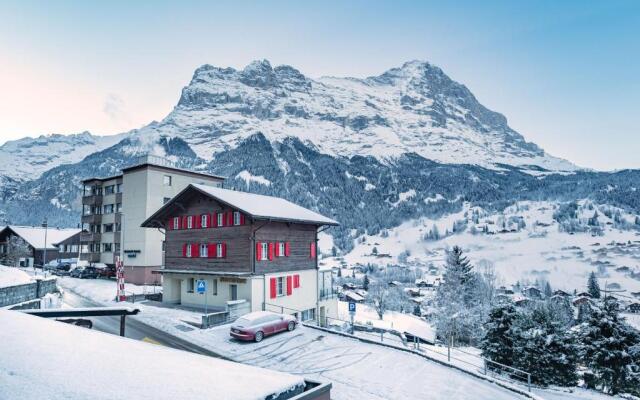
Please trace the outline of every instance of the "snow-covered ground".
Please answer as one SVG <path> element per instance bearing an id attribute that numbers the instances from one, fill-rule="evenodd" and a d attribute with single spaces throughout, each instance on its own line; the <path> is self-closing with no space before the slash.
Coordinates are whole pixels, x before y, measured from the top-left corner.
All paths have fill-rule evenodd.
<path id="1" fill-rule="evenodd" d="M 0 311 L 0 399 L 63 399 L 67 400 L 94 399 L 162 399 L 219 398 L 239 400 L 261 400 L 272 394 L 277 394 L 301 387 L 304 383 L 300 377 L 199 355 L 77 327 L 13 311 Z"/>
<path id="2" fill-rule="evenodd" d="M 0 265 L 0 288 L 12 286 L 29 283 L 31 282 L 31 278 L 29 274 L 18 268 L 11 267 Z"/>
<path id="3" fill-rule="evenodd" d="M 455 399 L 507 399 L 520 398 L 516 394 L 491 383 L 477 379 L 455 370 L 426 360 L 418 356 L 372 344 L 363 343 L 356 340 L 302 326 L 295 331 L 268 338 L 258 344 L 237 342 L 229 337 L 229 324 L 206 330 L 194 329 L 186 332 L 178 328 L 186 326 L 185 320 L 198 321 L 201 314 L 188 311 L 157 307 L 140 302 L 135 304 L 142 312 L 134 318 L 222 355 L 239 362 L 326 381 L 333 383 L 332 398 L 339 400 L 362 398 L 375 400 L 405 398 L 436 399 L 448 398 Z M 116 285 L 114 281 L 104 280 L 83 280 L 65 277 L 58 281 L 62 287 L 104 304 L 113 305 Z M 141 293 L 146 289 L 140 286 L 127 285 L 125 290 Z"/>
<path id="4" fill-rule="evenodd" d="M 631 292 L 640 292 L 640 280 L 631 277 L 631 272 L 640 273 L 640 231 L 614 229 L 609 223 L 613 221 L 600 212 L 599 220 L 604 229 L 604 236 L 593 236 L 588 233 L 570 234 L 558 231 L 558 223 L 553 220 L 554 204 L 546 202 L 520 202 L 517 207 L 512 207 L 501 214 L 492 214 L 481 217 L 477 225 L 479 229 L 486 225 L 491 233 L 471 234 L 471 221 L 464 233 L 454 234 L 439 240 L 427 241 L 422 238 L 435 226 L 443 237 L 447 229 L 451 231 L 455 221 L 470 218 L 472 209 L 467 204 L 461 212 L 449 215 L 437 220 L 423 218 L 406 222 L 398 227 L 388 230 L 388 235 L 365 236 L 365 243 L 355 240 L 355 248 L 343 257 L 348 266 L 371 263 L 381 265 L 398 262 L 398 255 L 408 251 L 408 265 L 425 266 L 431 263 L 437 266 L 443 266 L 446 249 L 456 245 L 462 246 L 475 266 L 492 265 L 499 276 L 499 284 L 509 285 L 517 282 L 534 282 L 538 279 L 548 280 L 554 289 L 562 289 L 567 291 L 584 290 L 588 275 L 592 270 L 597 273 L 601 286 L 618 283 L 628 296 Z M 522 217 L 527 226 L 516 232 L 499 233 L 501 221 L 512 217 Z M 341 258 L 327 257 L 320 261 L 326 267 L 339 266 Z M 320 245 L 323 252 L 328 253 L 331 248 L 323 247 L 322 243 L 330 243 L 330 239 L 324 238 Z M 594 211 L 583 211 L 581 218 L 591 217 Z M 623 214 L 625 219 L 630 220 L 632 216 Z M 371 253 L 375 246 L 378 255 Z"/>

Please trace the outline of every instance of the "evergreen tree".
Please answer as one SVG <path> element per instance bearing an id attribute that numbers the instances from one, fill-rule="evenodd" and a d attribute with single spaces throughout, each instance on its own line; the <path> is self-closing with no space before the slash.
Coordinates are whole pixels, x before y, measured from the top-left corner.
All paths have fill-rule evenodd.
<path id="1" fill-rule="evenodd" d="M 485 335 L 480 344 L 483 357 L 501 364 L 509 365 L 513 365 L 513 341 L 511 335 L 511 328 L 516 317 L 516 309 L 512 301 L 500 303 L 492 309 L 485 325 Z M 487 366 L 492 369 L 492 364 L 488 362 Z"/>
<path id="2" fill-rule="evenodd" d="M 355 278 L 355 269 L 352 269 L 352 278 L 356 279 Z"/>
<path id="3" fill-rule="evenodd" d="M 553 292 L 549 282 L 547 281 L 546 280 L 543 291 L 544 292 L 545 298 L 549 299 L 553 294 Z"/>
<path id="4" fill-rule="evenodd" d="M 416 304 L 414 307 L 413 314 L 417 316 L 421 316 L 422 313 L 421 308 L 419 304 Z"/>
<path id="5" fill-rule="evenodd" d="M 522 310 L 518 315 L 512 328 L 512 336 L 514 344 L 514 363 L 516 367 L 531 373 L 532 381 L 542 385 L 548 385 L 552 384 L 564 386 L 574 386 L 577 382 L 577 347 L 574 338 L 559 321 L 555 320 L 554 315 L 547 302 L 538 304 L 530 310 Z"/>
<path id="6" fill-rule="evenodd" d="M 640 333 L 625 323 L 624 318 L 619 317 L 617 300 L 606 298 L 601 308 L 595 308 L 592 313 L 582 337 L 584 360 L 585 365 L 591 369 L 595 385 L 606 393 L 615 394 L 625 391 L 640 392 L 640 378 L 638 374 L 634 374 L 634 369 L 640 368 L 640 358 L 639 354 L 640 340 Z"/>
<path id="7" fill-rule="evenodd" d="M 588 285 L 587 283 L 588 292 L 594 299 L 598 299 L 601 297 L 600 288 L 596 277 L 595 272 L 591 272 L 588 278 Z"/>
<path id="8" fill-rule="evenodd" d="M 363 289 L 367 291 L 369 290 L 370 281 L 368 275 L 366 274 L 364 275 L 363 284 Z"/>
<path id="9" fill-rule="evenodd" d="M 337 273 L 337 277 L 342 277 L 342 269 L 343 268 L 339 267 Z"/>

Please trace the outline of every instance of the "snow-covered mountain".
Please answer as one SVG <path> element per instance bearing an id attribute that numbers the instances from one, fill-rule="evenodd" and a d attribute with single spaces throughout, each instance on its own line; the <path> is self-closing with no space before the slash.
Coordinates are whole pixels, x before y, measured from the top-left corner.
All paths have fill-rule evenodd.
<path id="1" fill-rule="evenodd" d="M 327 77 L 313 80 L 291 66 L 284 65 L 273 68 L 267 60 L 253 62 L 242 70 L 205 65 L 197 69 L 189 85 L 183 89 L 179 103 L 165 119 L 133 132 L 132 152 L 159 150 L 155 144 L 160 137 L 179 137 L 186 141 L 199 157 L 209 162 L 216 153 L 236 146 L 244 139 L 260 131 L 270 142 L 281 142 L 290 136 L 311 144 L 322 153 L 337 156 L 371 155 L 381 160 L 388 160 L 411 151 L 429 159 L 443 163 L 472 164 L 492 168 L 502 164 L 555 171 L 573 171 L 578 168 L 569 162 L 549 155 L 509 127 L 505 117 L 482 106 L 465 86 L 452 80 L 439 68 L 423 61 L 412 61 L 377 76 L 364 79 Z"/>
<path id="2" fill-rule="evenodd" d="M 78 134 L 66 135 L 57 134 L 43 135 L 36 138 L 24 138 L 13 141 L 9 141 L 0 146 L 0 182 L 4 177 L 19 181 L 25 181 L 39 178 L 42 173 L 62 164 L 76 163 L 88 155 L 102 150 L 115 144 L 122 140 L 127 134 L 104 136 L 95 136 L 86 131 Z"/>

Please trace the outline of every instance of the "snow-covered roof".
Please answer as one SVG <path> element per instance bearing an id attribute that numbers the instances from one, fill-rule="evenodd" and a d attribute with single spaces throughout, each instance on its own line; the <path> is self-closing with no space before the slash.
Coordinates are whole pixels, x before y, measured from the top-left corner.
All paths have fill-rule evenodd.
<path id="1" fill-rule="evenodd" d="M 0 265 L 0 288 L 18 285 L 29 283 L 31 282 L 31 278 L 26 272 L 14 267 L 10 267 L 2 265 Z"/>
<path id="2" fill-rule="evenodd" d="M 304 385 L 303 377 L 177 350 L 74 326 L 14 311 L 0 310 L 0 369 L 2 380 L 0 387 L 0 399 L 44 399 L 61 400 L 134 398 L 155 400 L 163 398 L 190 399 L 218 398 L 222 399 L 249 400 L 265 399 L 295 389 L 300 390 Z"/>
<path id="3" fill-rule="evenodd" d="M 45 249 L 45 227 L 24 226 L 10 225 L 5 228 L 9 228 L 35 249 Z M 55 250 L 54 244 L 61 242 L 80 232 L 80 229 L 76 228 L 60 228 L 48 227 L 46 230 L 46 248 Z"/>
<path id="4" fill-rule="evenodd" d="M 265 219 L 327 225 L 340 225 L 336 221 L 303 207 L 281 198 L 221 188 L 198 184 L 190 184 L 183 192 L 192 188 L 246 214 L 258 219 Z M 155 219 L 155 215 L 173 204 L 171 200 L 151 217 L 141 225 L 144 226 Z"/>
<path id="5" fill-rule="evenodd" d="M 345 297 L 357 302 L 362 301 L 364 301 L 364 298 L 358 294 L 354 292 L 350 291 L 348 291 L 344 293 Z"/>

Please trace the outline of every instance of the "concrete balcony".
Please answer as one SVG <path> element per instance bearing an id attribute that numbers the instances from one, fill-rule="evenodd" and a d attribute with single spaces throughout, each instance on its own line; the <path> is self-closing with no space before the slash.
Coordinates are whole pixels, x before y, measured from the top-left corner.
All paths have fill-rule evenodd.
<path id="1" fill-rule="evenodd" d="M 83 253 L 80 255 L 80 259 L 83 260 L 91 262 L 100 262 L 101 254 L 102 253 L 97 252 L 94 252 L 90 253 Z"/>
<path id="2" fill-rule="evenodd" d="M 102 220 L 102 215 L 100 214 L 90 214 L 88 215 L 83 215 L 81 219 L 81 221 L 84 225 L 84 223 L 91 224 L 101 224 Z"/>
<path id="3" fill-rule="evenodd" d="M 80 241 L 83 242 L 100 242 L 101 237 L 101 233 L 93 233 L 89 232 L 85 233 L 83 231 L 80 236 Z"/>
<path id="4" fill-rule="evenodd" d="M 89 196 L 84 196 L 82 199 L 82 204 L 85 205 L 91 205 L 89 206 L 96 205 L 101 205 L 102 203 L 103 196 L 101 195 L 87 195 Z"/>

